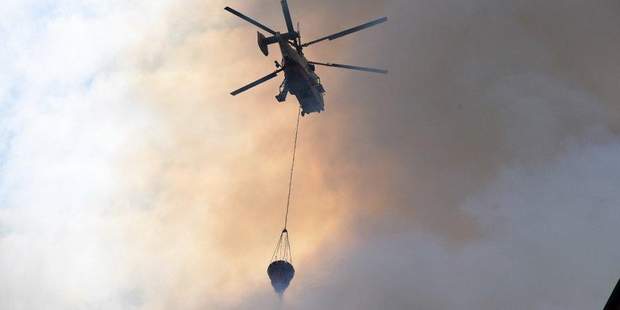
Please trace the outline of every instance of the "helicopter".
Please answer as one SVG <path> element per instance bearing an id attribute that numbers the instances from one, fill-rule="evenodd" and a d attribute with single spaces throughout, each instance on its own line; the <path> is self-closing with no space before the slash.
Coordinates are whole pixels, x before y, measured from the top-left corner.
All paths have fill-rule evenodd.
<path id="1" fill-rule="evenodd" d="M 284 33 L 275 31 L 261 23 L 234 9 L 226 6 L 225 10 L 270 34 L 269 38 L 257 30 L 257 40 L 259 49 L 265 56 L 269 55 L 269 45 L 278 44 L 282 55 L 282 63 L 275 61 L 275 65 L 277 70 L 232 92 L 231 96 L 235 96 L 257 86 L 278 76 L 279 73 L 284 72 L 285 78 L 279 88 L 279 92 L 275 97 L 279 103 L 286 101 L 288 92 L 294 95 L 300 104 L 302 116 L 315 112 L 319 113 L 325 110 L 324 103 L 324 97 L 325 89 L 321 83 L 320 78 L 316 73 L 316 66 L 322 66 L 383 74 L 388 74 L 387 70 L 341 64 L 310 61 L 304 56 L 303 49 L 307 47 L 327 40 L 331 41 L 386 22 L 388 18 L 384 17 L 326 36 L 308 42 L 302 43 L 299 24 L 295 30 L 287 0 L 281 0 L 281 5 L 287 29 Z"/>

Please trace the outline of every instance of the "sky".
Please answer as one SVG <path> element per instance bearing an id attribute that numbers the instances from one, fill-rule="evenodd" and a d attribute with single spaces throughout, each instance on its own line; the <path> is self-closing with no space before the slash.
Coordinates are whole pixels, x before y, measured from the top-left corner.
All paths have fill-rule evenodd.
<path id="1" fill-rule="evenodd" d="M 265 271 L 282 226 L 297 105 L 292 96 L 284 105 L 275 102 L 279 78 L 234 98 L 229 92 L 274 70 L 272 62 L 281 56 L 274 48 L 266 59 L 256 45 L 256 29 L 222 10 L 229 5 L 274 28 L 285 29 L 278 0 L 45 1 L 7 0 L 0 14 L 0 243 L 0 308 L 7 309 L 482 309 L 582 310 L 601 309 L 620 274 L 620 251 L 616 238 L 620 233 L 620 105 L 620 42 L 620 5 L 617 1 L 437 0 L 289 1 L 294 21 L 298 21 L 305 41 L 385 15 L 390 22 L 339 40 L 317 44 L 305 50 L 311 60 L 388 68 L 387 76 L 327 68 L 317 70 L 326 89 L 326 112 L 302 118 L 289 225 L 296 276 L 282 301 L 270 287 Z"/>

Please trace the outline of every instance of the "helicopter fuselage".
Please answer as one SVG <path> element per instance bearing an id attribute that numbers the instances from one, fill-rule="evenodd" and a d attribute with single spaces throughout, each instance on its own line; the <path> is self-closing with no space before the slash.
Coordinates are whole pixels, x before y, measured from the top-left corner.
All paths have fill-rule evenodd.
<path id="1" fill-rule="evenodd" d="M 294 48 L 286 38 L 280 38 L 278 41 L 282 55 L 282 65 L 285 75 L 285 79 L 280 91 L 280 95 L 277 96 L 278 101 L 282 101 L 286 96 L 286 92 L 293 94 L 298 100 L 302 110 L 302 115 L 311 113 L 324 111 L 324 96 L 325 90 L 321 84 L 319 76 L 315 73 L 314 66 L 307 61 L 301 50 Z"/>
<path id="2" fill-rule="evenodd" d="M 280 87 L 279 92 L 275 97 L 278 102 L 285 102 L 289 93 L 295 96 L 300 104 L 302 116 L 315 112 L 319 113 L 325 110 L 324 103 L 324 96 L 325 90 L 321 83 L 319 76 L 315 72 L 315 66 L 321 66 L 367 72 L 387 74 L 388 70 L 342 64 L 311 61 L 304 56 L 303 49 L 311 45 L 328 40 L 332 41 L 388 21 L 386 16 L 345 30 L 304 43 L 302 43 L 299 26 L 295 29 L 289 8 L 287 0 L 281 0 L 281 6 L 287 28 L 287 32 L 278 32 L 250 17 L 230 7 L 224 7 L 225 10 L 262 30 L 263 32 L 257 31 L 257 44 L 264 56 L 269 56 L 269 45 L 278 44 L 282 55 L 282 64 L 276 62 L 276 70 L 230 93 L 232 96 L 236 96 L 268 81 L 277 77 L 279 73 L 284 72 L 285 78 Z"/>

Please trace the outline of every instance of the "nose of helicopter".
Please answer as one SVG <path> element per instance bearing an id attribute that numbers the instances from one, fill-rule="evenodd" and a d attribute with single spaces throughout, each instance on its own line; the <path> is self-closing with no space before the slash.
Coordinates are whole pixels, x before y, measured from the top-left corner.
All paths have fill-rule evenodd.
<path id="1" fill-rule="evenodd" d="M 323 95 L 319 94 L 315 96 L 310 96 L 306 97 L 301 100 L 302 114 L 302 116 L 308 114 L 315 112 L 321 113 L 320 112 L 324 111 L 324 102 Z"/>

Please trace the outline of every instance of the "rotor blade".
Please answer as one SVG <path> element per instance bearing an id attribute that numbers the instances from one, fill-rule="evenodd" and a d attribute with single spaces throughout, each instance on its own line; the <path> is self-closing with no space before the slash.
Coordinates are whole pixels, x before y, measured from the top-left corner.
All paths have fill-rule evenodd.
<path id="1" fill-rule="evenodd" d="M 295 33 L 295 31 L 292 19 L 288 5 L 288 4 L 287 0 L 281 0 L 281 4 L 288 31 L 291 35 Z"/>
<path id="2" fill-rule="evenodd" d="M 322 63 L 309 61 L 311 62 L 307 62 L 311 64 L 318 65 L 332 67 L 341 68 L 360 71 L 370 72 L 374 73 L 387 74 L 389 70 L 380 69 L 365 67 L 356 66 L 340 64 L 328 63 Z"/>
<path id="3" fill-rule="evenodd" d="M 281 68 L 276 71 L 251 83 L 239 89 L 232 92 L 231 91 L 231 95 L 235 96 L 252 88 L 272 79 L 276 77 L 278 73 L 282 71 L 284 69 L 282 68 Z"/>
<path id="4" fill-rule="evenodd" d="M 229 7 L 225 7 L 225 10 L 248 22 L 263 30 L 272 34 L 272 35 L 276 35 L 276 32 L 273 30 L 253 19 Z"/>
<path id="5" fill-rule="evenodd" d="M 372 21 L 355 27 L 327 36 L 323 37 L 307 43 L 303 44 L 302 47 L 306 47 L 313 44 L 326 40 L 334 40 L 347 35 L 366 29 L 377 25 L 385 22 L 389 19 L 387 17 L 383 17 Z"/>

